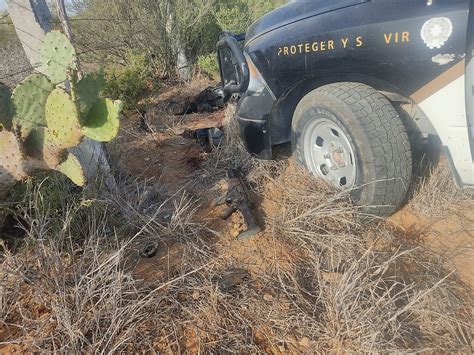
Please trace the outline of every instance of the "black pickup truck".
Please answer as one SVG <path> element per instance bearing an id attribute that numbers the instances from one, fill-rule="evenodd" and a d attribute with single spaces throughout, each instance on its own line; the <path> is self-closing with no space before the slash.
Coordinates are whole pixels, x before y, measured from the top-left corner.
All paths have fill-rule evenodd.
<path id="1" fill-rule="evenodd" d="M 272 146 L 291 141 L 295 158 L 314 174 L 341 188 L 351 189 L 352 198 L 371 214 L 386 216 L 396 211 L 405 199 L 412 176 L 413 163 L 411 146 L 407 132 L 414 129 L 420 132 L 420 137 L 438 136 L 444 148 L 457 184 L 461 188 L 474 187 L 474 59 L 474 0 L 294 0 L 264 16 L 251 26 L 245 35 L 222 34 L 217 45 L 223 86 L 226 93 L 240 95 L 236 114 L 242 137 L 249 151 L 262 159 L 272 159 Z"/>

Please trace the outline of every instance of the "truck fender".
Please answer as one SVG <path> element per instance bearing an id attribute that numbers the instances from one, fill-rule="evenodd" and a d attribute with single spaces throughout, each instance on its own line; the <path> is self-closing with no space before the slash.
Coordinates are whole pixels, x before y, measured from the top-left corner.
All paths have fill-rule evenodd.
<path id="1" fill-rule="evenodd" d="M 278 99 L 273 108 L 271 117 L 270 128 L 272 145 L 275 145 L 291 141 L 291 125 L 294 112 L 298 104 L 304 96 L 313 90 L 325 85 L 340 82 L 356 82 L 365 84 L 374 88 L 383 94 L 391 101 L 395 103 L 406 104 L 410 104 L 413 102 L 403 94 L 398 92 L 398 89 L 389 83 L 375 78 L 364 75 L 356 74 L 336 76 L 313 77 L 297 83 L 292 86 L 282 95 Z"/>

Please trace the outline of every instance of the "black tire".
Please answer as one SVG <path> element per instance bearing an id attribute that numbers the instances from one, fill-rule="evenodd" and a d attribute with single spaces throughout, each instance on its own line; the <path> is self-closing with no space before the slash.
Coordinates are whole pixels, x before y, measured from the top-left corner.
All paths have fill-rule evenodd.
<path id="1" fill-rule="evenodd" d="M 354 180 L 351 196 L 355 204 L 362 206 L 362 210 L 367 214 L 384 217 L 390 215 L 398 210 L 404 201 L 411 181 L 412 173 L 412 156 L 409 140 L 405 126 L 394 108 L 387 98 L 371 87 L 361 83 L 341 82 L 320 87 L 306 95 L 299 103 L 294 114 L 292 124 L 292 145 L 295 158 L 308 169 L 302 138 L 309 126 L 318 127 L 314 122 L 320 120 L 331 121 L 342 130 L 350 144 L 354 156 L 353 168 L 355 172 Z"/>

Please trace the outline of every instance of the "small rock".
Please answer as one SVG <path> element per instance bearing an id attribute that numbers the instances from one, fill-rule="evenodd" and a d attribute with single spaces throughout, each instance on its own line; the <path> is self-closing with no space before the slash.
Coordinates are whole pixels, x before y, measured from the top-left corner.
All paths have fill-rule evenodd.
<path id="1" fill-rule="evenodd" d="M 239 268 L 232 268 L 223 272 L 217 281 L 217 284 L 220 290 L 224 292 L 228 291 L 243 283 L 246 280 L 250 278 L 250 274 L 247 270 Z"/>

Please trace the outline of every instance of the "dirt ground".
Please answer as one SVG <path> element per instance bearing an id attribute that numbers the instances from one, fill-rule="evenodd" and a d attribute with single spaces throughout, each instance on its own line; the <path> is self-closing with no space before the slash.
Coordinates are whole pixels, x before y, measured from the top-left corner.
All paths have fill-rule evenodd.
<path id="1" fill-rule="evenodd" d="M 446 216 L 441 218 L 432 218 L 414 213 L 407 207 L 389 219 L 395 224 L 405 229 L 410 236 L 417 239 L 417 241 L 426 245 L 445 259 L 450 261 L 451 266 L 464 282 L 474 288 L 474 212 L 472 208 L 461 209 Z"/>
<path id="2" fill-rule="evenodd" d="M 184 102 L 204 88 L 206 83 L 199 83 L 185 89 L 176 87 L 165 90 L 146 115 L 147 123 L 153 132 L 146 132 L 143 128 L 143 115 L 139 113 L 132 114 L 123 121 L 120 135 L 108 149 L 121 172 L 147 180 L 152 184 L 157 183 L 172 192 L 192 183 L 194 172 L 198 171 L 208 154 L 208 148 L 202 146 L 194 139 L 187 137 L 185 132 L 201 128 L 221 127 L 224 117 L 224 111 L 176 116 L 172 115 L 169 110 L 175 103 Z M 389 219 L 391 223 L 405 231 L 404 237 L 425 245 L 444 258 L 451 261 L 452 268 L 465 282 L 474 288 L 474 212 L 471 204 L 461 205 L 444 217 L 430 217 L 414 213 L 409 204 Z M 195 193 L 209 203 L 201 205 L 198 216 L 209 222 L 210 227 L 218 233 L 226 252 L 231 255 L 237 263 L 252 271 L 267 264 L 269 260 L 275 257 L 273 248 L 268 245 L 272 241 L 264 237 L 264 231 L 258 237 L 244 241 L 236 241 L 236 235 L 245 227 L 240 215 L 236 214 L 227 221 L 219 219 L 219 210 L 210 206 L 212 201 L 216 196 L 215 191 L 209 191 L 210 186 L 191 186 Z M 136 272 L 146 280 L 153 280 L 155 274 L 165 272 L 156 266 L 165 264 L 168 269 L 179 264 L 180 253 L 178 249 L 153 259 L 141 259 Z M 257 206 L 257 212 L 277 211 L 279 207 L 278 200 L 279 190 L 267 191 L 268 198 L 260 202 L 264 206 Z M 279 258 L 293 252 L 286 250 L 278 250 Z"/>

